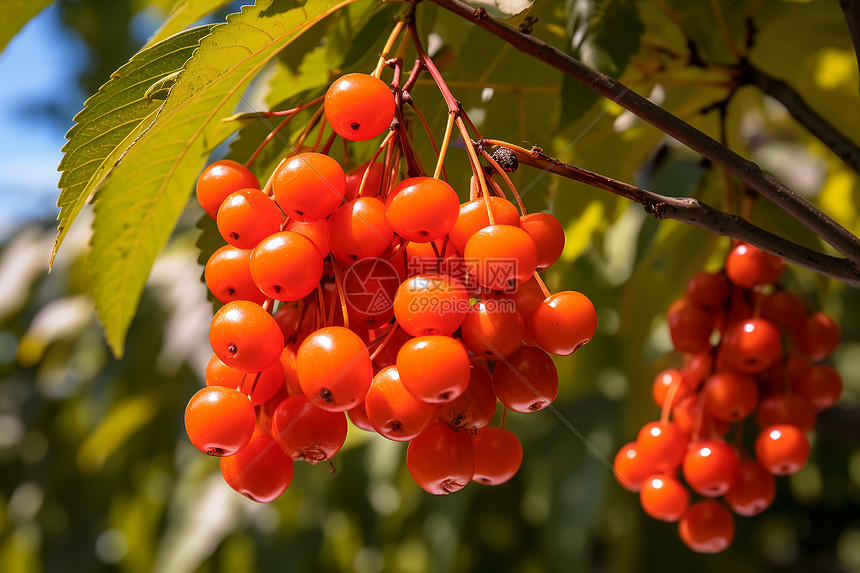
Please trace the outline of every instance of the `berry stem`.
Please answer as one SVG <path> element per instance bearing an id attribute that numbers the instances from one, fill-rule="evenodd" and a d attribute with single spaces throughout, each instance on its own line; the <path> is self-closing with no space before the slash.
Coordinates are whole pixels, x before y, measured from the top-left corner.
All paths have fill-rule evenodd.
<path id="1" fill-rule="evenodd" d="M 674 399 L 682 379 L 680 376 L 675 378 L 667 393 L 662 406 L 660 420 L 661 424 L 665 424 L 669 422 L 670 414 L 674 403 Z"/>
<path id="2" fill-rule="evenodd" d="M 501 429 L 505 429 L 506 421 L 508 412 L 508 408 L 504 406 L 503 407 L 499 427 Z"/>
<path id="3" fill-rule="evenodd" d="M 537 271 L 535 271 L 534 276 L 537 283 L 541 289 L 545 297 L 545 298 L 549 298 L 552 294 L 542 279 Z"/>
<path id="4" fill-rule="evenodd" d="M 370 356 L 370 360 L 373 361 L 378 355 L 381 351 L 386 345 L 392 337 L 394 333 L 398 328 L 398 324 L 394 321 L 393 326 L 385 336 L 381 343 L 373 352 Z M 380 338 L 378 338 L 368 344 L 371 345 L 375 343 Z"/>
<path id="5" fill-rule="evenodd" d="M 362 198 L 371 167 L 380 155 L 382 150 L 386 147 L 395 135 L 395 131 L 391 130 L 386 136 L 378 147 L 374 154 L 369 161 L 361 180 L 357 196 Z"/>
<path id="6" fill-rule="evenodd" d="M 344 327 L 349 328 L 349 319 L 347 306 L 344 293 L 344 288 L 340 270 L 333 256 L 331 258 L 338 298 L 340 299 L 341 308 L 343 316 Z"/>
<path id="7" fill-rule="evenodd" d="M 487 210 L 489 223 L 491 226 L 495 224 L 495 217 L 491 206 L 489 189 L 478 157 L 459 112 L 455 119 L 458 128 L 463 138 L 466 150 L 469 156 L 473 171 L 477 177 Z"/>
<path id="8" fill-rule="evenodd" d="M 443 169 L 444 161 L 449 143 L 454 123 L 455 117 L 454 113 L 449 112 L 448 119 L 442 145 L 438 153 L 437 161 L 433 177 L 438 180 Z"/>
<path id="9" fill-rule="evenodd" d="M 324 113 L 324 105 L 320 105 L 310 120 L 301 133 L 296 143 L 292 148 L 292 152 L 299 153 L 303 145 L 310 132 L 316 125 Z"/>
<path id="10" fill-rule="evenodd" d="M 435 139 L 423 114 L 420 109 L 405 89 L 403 93 L 404 101 L 410 105 L 416 114 L 423 127 L 425 132 L 428 136 L 432 147 L 437 158 L 440 156 L 440 150 L 437 146 Z M 441 171 L 443 180 L 447 182 L 448 180 L 446 171 L 443 164 Z"/>
<path id="11" fill-rule="evenodd" d="M 388 58 L 388 54 L 392 49 L 397 38 L 403 29 L 405 22 L 401 20 L 395 26 L 388 38 L 384 46 L 375 69 L 371 74 L 373 77 L 380 78 L 383 70 L 384 70 L 386 61 Z"/>

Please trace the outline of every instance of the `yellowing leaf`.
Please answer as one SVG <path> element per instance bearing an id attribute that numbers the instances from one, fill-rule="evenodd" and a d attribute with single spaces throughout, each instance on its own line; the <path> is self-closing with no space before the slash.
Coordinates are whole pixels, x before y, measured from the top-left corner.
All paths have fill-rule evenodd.
<path id="1" fill-rule="evenodd" d="M 177 0 L 170 14 L 162 25 L 147 42 L 146 47 L 150 46 L 171 36 L 181 31 L 216 10 L 228 4 L 230 0 Z"/>
<path id="2" fill-rule="evenodd" d="M 46 7 L 51 4 L 53 0 L 0 0 L 0 53 L 8 43 L 24 26 L 28 22 Z"/>

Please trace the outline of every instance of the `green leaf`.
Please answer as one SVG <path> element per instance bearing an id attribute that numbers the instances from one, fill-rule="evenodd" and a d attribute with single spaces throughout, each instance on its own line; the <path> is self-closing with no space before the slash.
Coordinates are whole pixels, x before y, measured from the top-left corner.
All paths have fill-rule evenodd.
<path id="1" fill-rule="evenodd" d="M 158 404 L 153 396 L 143 395 L 135 397 L 128 398 L 112 407 L 109 413 L 94 432 L 90 435 L 82 445 L 78 453 L 78 464 L 81 469 L 87 472 L 94 472 L 99 470 L 110 456 L 119 448 L 137 431 L 152 420 L 159 411 Z"/>
<path id="2" fill-rule="evenodd" d="M 122 355 L 126 333 L 155 257 L 168 238 L 189 197 L 195 179 L 210 153 L 236 125 L 226 125 L 221 120 L 233 112 L 249 83 L 275 55 L 317 22 L 350 1 L 309 0 L 303 5 L 284 0 L 266 0 L 228 17 L 227 23 L 214 28 L 212 34 L 203 39 L 164 103 L 153 126 L 139 137 L 104 183 L 96 199 L 90 260 L 95 303 L 108 342 L 116 355 Z"/>
<path id="3" fill-rule="evenodd" d="M 0 53 L 4 49 L 9 42 L 24 26 L 27 23 L 45 8 L 53 2 L 53 0 L 0 0 Z"/>
<path id="4" fill-rule="evenodd" d="M 211 31 L 211 26 L 202 26 L 188 31 L 140 52 L 113 74 L 112 78 L 95 95 L 88 99 L 83 110 L 75 118 L 76 123 L 66 135 L 67 142 L 63 148 L 65 154 L 58 169 L 62 171 L 59 183 L 61 191 L 58 201 L 60 209 L 57 238 L 51 255 L 52 262 L 68 230 L 81 210 L 109 170 L 139 134 L 151 124 L 162 102 L 151 101 L 144 96 L 150 86 L 180 69 L 192 54 L 200 39 Z"/>
<path id="5" fill-rule="evenodd" d="M 162 25 L 147 42 L 146 47 L 150 46 L 163 40 L 179 32 L 218 9 L 230 3 L 230 0 L 177 0 L 170 14 Z"/>
<path id="6" fill-rule="evenodd" d="M 640 39 L 645 29 L 634 0 L 568 0 L 568 28 L 571 55 L 588 65 L 610 76 L 617 77 L 624 71 L 632 56 L 638 51 Z M 562 109 L 561 126 L 569 125 L 590 108 L 600 97 L 596 92 L 570 77 L 565 76 L 562 85 Z"/>

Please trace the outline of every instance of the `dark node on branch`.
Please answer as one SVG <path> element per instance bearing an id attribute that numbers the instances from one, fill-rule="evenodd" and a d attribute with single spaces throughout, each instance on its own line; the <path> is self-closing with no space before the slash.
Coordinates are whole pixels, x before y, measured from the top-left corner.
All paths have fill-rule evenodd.
<path id="1" fill-rule="evenodd" d="M 696 45 L 692 39 L 688 39 L 687 43 L 687 47 L 689 52 L 689 65 L 703 68 L 707 66 L 703 60 L 700 55 L 698 49 Z"/>
<path id="2" fill-rule="evenodd" d="M 518 28 L 520 32 L 527 35 L 531 35 L 533 31 L 535 25 L 538 21 L 537 17 L 530 15 L 526 15 L 521 23 Z"/>
<path id="3" fill-rule="evenodd" d="M 475 10 L 473 15 L 473 19 L 477 21 L 483 20 L 487 15 L 486 9 L 482 7 Z"/>
<path id="4" fill-rule="evenodd" d="M 748 17 L 745 22 L 746 30 L 746 38 L 745 43 L 747 51 L 754 46 L 756 39 L 758 29 L 752 17 Z"/>
<path id="5" fill-rule="evenodd" d="M 509 173 L 517 170 L 519 162 L 515 154 L 510 149 L 503 147 L 499 147 L 492 153 L 492 157 L 504 171 Z"/>

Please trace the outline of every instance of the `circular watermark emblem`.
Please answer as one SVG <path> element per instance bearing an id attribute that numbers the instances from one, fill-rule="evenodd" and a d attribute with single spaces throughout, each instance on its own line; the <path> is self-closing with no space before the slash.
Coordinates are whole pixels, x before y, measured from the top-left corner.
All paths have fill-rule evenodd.
<path id="1" fill-rule="evenodd" d="M 401 282 L 401 275 L 391 263 L 384 259 L 368 258 L 357 261 L 347 268 L 344 274 L 344 282 L 345 298 L 349 311 L 361 317 L 374 318 L 380 318 L 393 314 L 393 302 L 394 296 Z"/>

